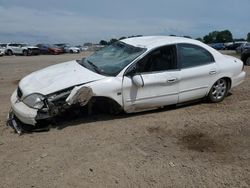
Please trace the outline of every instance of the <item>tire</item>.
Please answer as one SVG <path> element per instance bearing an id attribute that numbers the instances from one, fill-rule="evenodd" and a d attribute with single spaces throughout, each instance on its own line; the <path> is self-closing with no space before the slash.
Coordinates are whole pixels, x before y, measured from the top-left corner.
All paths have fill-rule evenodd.
<path id="1" fill-rule="evenodd" d="M 225 78 L 220 78 L 222 79 L 217 80 L 214 84 L 210 90 L 209 94 L 208 95 L 208 100 L 213 103 L 215 103 L 223 101 L 226 96 L 227 96 L 229 88 L 229 84 Z"/>
<path id="2" fill-rule="evenodd" d="M 28 56 L 28 51 L 26 50 L 24 50 L 23 53 L 24 56 Z"/>
<path id="3" fill-rule="evenodd" d="M 32 50 L 30 49 L 28 49 L 28 56 L 31 56 L 32 54 Z"/>
<path id="4" fill-rule="evenodd" d="M 73 52 L 73 50 L 70 50 L 71 55 Z"/>
<path id="5" fill-rule="evenodd" d="M 249 56 L 246 60 L 245 65 L 250 66 L 250 58 Z"/>
<path id="6" fill-rule="evenodd" d="M 7 50 L 7 55 L 12 56 L 13 54 L 14 53 L 10 50 Z"/>

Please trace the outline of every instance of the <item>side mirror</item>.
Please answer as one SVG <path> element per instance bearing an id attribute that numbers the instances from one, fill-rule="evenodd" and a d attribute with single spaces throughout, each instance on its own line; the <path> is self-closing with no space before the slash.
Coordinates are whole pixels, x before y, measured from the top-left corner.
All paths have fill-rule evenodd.
<path id="1" fill-rule="evenodd" d="M 144 85 L 144 81 L 141 75 L 142 74 L 136 74 L 138 75 L 134 75 L 132 78 L 133 83 L 138 87 L 143 87 Z"/>

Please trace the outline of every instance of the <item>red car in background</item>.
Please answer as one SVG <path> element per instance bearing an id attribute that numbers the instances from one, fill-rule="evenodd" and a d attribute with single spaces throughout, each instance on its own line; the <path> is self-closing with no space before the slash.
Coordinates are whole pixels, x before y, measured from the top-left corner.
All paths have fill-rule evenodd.
<path id="1" fill-rule="evenodd" d="M 37 47 L 39 48 L 40 52 L 40 54 L 48 54 L 57 55 L 63 53 L 63 52 L 58 46 L 49 44 L 38 44 Z"/>

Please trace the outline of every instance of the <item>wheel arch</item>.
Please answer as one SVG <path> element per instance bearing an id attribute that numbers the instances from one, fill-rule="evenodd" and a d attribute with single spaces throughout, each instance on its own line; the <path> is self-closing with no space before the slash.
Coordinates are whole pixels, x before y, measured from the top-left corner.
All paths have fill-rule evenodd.
<path id="1" fill-rule="evenodd" d="M 232 79 L 228 76 L 222 76 L 220 77 L 219 77 L 209 86 L 206 96 L 208 96 L 211 89 L 216 82 L 220 79 L 225 79 L 228 84 L 229 84 L 228 87 L 228 92 L 231 88 L 232 84 Z"/>
<path id="2" fill-rule="evenodd" d="M 95 107 L 99 108 L 100 109 L 106 111 L 107 109 L 110 113 L 115 114 L 116 114 L 122 111 L 123 109 L 121 105 L 114 99 L 106 96 L 93 96 L 90 101 L 91 101 L 91 102 L 94 106 Z"/>
<path id="3" fill-rule="evenodd" d="M 230 77 L 223 77 L 220 79 L 225 79 L 228 84 L 228 90 L 230 90 L 231 89 L 232 81 Z"/>

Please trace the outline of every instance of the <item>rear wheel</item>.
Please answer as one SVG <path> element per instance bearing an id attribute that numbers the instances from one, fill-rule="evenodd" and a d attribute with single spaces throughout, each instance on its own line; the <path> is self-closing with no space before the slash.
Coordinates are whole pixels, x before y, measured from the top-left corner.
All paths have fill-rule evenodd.
<path id="1" fill-rule="evenodd" d="M 245 63 L 245 65 L 250 66 L 250 57 L 248 57 Z"/>
<path id="2" fill-rule="evenodd" d="M 227 95 L 229 87 L 229 85 L 226 79 L 224 78 L 220 78 L 222 79 L 217 80 L 212 87 L 209 93 L 208 97 L 209 101 L 214 103 L 219 102 L 221 102 Z"/>

